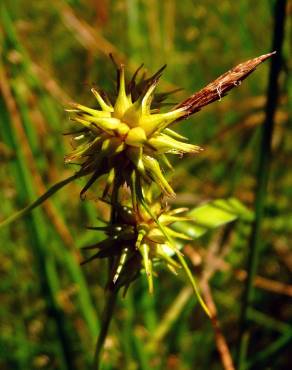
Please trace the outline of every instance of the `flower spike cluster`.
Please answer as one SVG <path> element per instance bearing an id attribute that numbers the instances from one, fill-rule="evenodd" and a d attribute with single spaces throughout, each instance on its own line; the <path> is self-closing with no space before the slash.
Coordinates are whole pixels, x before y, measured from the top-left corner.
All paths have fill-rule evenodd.
<path id="1" fill-rule="evenodd" d="M 171 239 L 191 240 L 187 235 L 178 232 L 171 228 L 172 223 L 176 222 L 189 220 L 189 218 L 180 215 L 188 209 L 180 208 L 171 210 L 168 206 L 162 206 L 160 199 L 152 202 L 150 207 L 152 216 L 142 207 L 135 211 L 131 207 L 124 205 L 117 205 L 117 216 L 114 222 L 103 227 L 90 227 L 90 229 L 104 231 L 107 236 L 102 242 L 83 248 L 87 250 L 96 250 L 98 251 L 82 263 L 86 263 L 94 259 L 107 258 L 113 258 L 113 266 L 108 284 L 109 289 L 116 289 L 124 286 L 127 288 L 132 281 L 139 276 L 141 270 L 144 270 L 148 281 L 149 293 L 153 293 L 153 272 L 155 264 L 159 264 L 163 263 L 172 273 L 177 274 L 177 270 L 182 266 L 171 256 L 180 252 L 170 240 Z"/>
<path id="2" fill-rule="evenodd" d="M 164 176 L 164 168 L 172 168 L 166 156 L 169 153 L 175 154 L 196 153 L 200 151 L 200 147 L 185 142 L 188 140 L 167 127 L 185 115 L 185 107 L 172 110 L 166 113 L 159 113 L 155 107 L 155 92 L 161 73 L 160 69 L 155 75 L 139 84 L 135 80 L 137 72 L 127 85 L 125 81 L 124 65 L 118 69 L 118 90 L 113 102 L 104 94 L 95 89 L 91 89 L 101 109 L 93 109 L 76 103 L 71 111 L 73 119 L 80 128 L 73 140 L 76 147 L 65 159 L 66 164 L 78 161 L 81 165 L 80 174 L 85 175 L 92 175 L 85 187 L 81 192 L 82 197 L 90 186 L 102 175 L 107 174 L 108 178 L 103 196 L 105 197 L 112 186 L 120 186 L 123 182 L 132 187 L 136 181 L 148 183 L 155 182 L 164 194 L 174 197 L 174 192 Z M 162 93 L 157 98 L 163 99 Z"/>
<path id="3" fill-rule="evenodd" d="M 99 106 L 98 110 L 79 104 L 73 104 L 72 119 L 78 126 L 78 131 L 72 134 L 74 150 L 66 156 L 65 162 L 81 165 L 77 176 L 90 176 L 80 195 L 83 197 L 92 184 L 105 175 L 107 179 L 101 197 L 111 205 L 111 219 L 102 227 L 92 228 L 105 231 L 106 239 L 85 249 L 97 250 L 85 263 L 97 258 L 109 258 L 111 269 L 108 284 L 108 289 L 117 290 L 123 286 L 127 289 L 130 283 L 138 276 L 141 271 L 145 271 L 148 281 L 149 291 L 153 292 L 153 271 L 156 263 L 164 263 L 168 269 L 175 273 L 179 268 L 183 268 L 191 283 L 203 308 L 209 314 L 208 309 L 200 297 L 196 284 L 179 248 L 179 239 L 190 239 L 172 229 L 172 223 L 187 219 L 179 214 L 186 209 L 173 210 L 160 204 L 163 194 L 172 197 L 175 193 L 165 177 L 165 170 L 173 169 L 166 155 L 173 154 L 197 153 L 201 150 L 199 146 L 187 143 L 187 139 L 170 129 L 171 125 L 197 112 L 204 106 L 216 100 L 220 100 L 229 90 L 238 85 L 261 63 L 274 54 L 270 53 L 240 64 L 164 114 L 158 109 L 163 105 L 163 101 L 169 94 L 156 94 L 156 88 L 165 66 L 148 79 L 143 76 L 137 83 L 137 78 L 142 66 L 137 69 L 130 82 L 126 83 L 124 65 L 117 67 L 117 90 L 113 97 L 109 97 L 102 91 L 91 89 Z M 125 185 L 129 188 L 131 197 L 127 202 L 123 196 Z M 160 197 L 153 198 L 153 184 L 158 186 Z M 176 254 L 177 260 L 172 257 Z"/>

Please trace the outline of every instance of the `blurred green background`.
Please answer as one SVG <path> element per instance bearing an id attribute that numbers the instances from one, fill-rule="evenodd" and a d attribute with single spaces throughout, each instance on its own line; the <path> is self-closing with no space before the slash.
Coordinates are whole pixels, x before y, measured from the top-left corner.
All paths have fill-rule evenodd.
<path id="1" fill-rule="evenodd" d="M 73 173 L 75 168 L 63 165 L 63 155 L 71 149 L 68 137 L 62 135 L 69 127 L 69 119 L 63 108 L 71 101 L 93 106 L 90 88 L 94 84 L 110 91 L 114 77 L 114 69 L 107 54 L 113 53 L 117 60 L 125 63 L 130 75 L 142 61 L 150 74 L 167 62 L 160 87 L 161 91 L 184 88 L 169 99 L 176 104 L 240 62 L 271 51 L 274 17 L 274 1 L 186 0 L 53 0 L 49 1 L 1 0 L 0 9 L 0 73 L 0 182 L 1 220 L 32 201 L 50 186 Z M 96 224 L 96 217 L 106 215 L 107 209 L 92 196 L 81 203 L 78 193 L 85 181 L 79 180 L 59 192 L 41 208 L 9 227 L 0 231 L 0 369 L 89 369 L 103 309 L 106 266 L 99 260 L 80 268 L 81 254 L 79 248 L 98 240 L 102 236 L 84 227 Z M 237 346 L 239 315 L 246 272 L 246 260 L 251 227 L 249 222 L 240 221 L 204 236 L 185 248 L 195 275 L 202 281 L 208 277 L 210 283 L 204 291 L 205 299 L 215 301 L 221 328 L 218 334 L 198 305 L 183 275 L 177 279 L 162 270 L 155 282 L 155 295 L 149 296 L 145 279 L 141 278 L 133 285 L 124 299 L 120 298 L 103 354 L 103 369 L 180 369 L 233 369 L 223 365 L 217 349 L 219 334 L 234 356 Z M 268 61 L 222 101 L 215 103 L 178 125 L 178 130 L 206 150 L 198 156 L 176 160 L 172 183 L 177 193 L 175 205 L 193 207 L 211 199 L 235 197 L 252 210 L 254 202 L 259 151 L 260 132 L 264 117 L 269 66 Z M 280 96 L 275 118 L 275 127 L 272 144 L 273 157 L 261 239 L 261 252 L 255 292 L 255 303 L 249 318 L 251 322 L 251 341 L 246 369 L 291 369 L 292 319 L 291 251 L 292 225 L 291 201 L 292 189 L 291 157 L 292 151 L 291 127 L 288 123 L 288 38 L 284 42 L 284 67 L 280 76 Z M 287 11 L 291 14 L 291 2 Z"/>

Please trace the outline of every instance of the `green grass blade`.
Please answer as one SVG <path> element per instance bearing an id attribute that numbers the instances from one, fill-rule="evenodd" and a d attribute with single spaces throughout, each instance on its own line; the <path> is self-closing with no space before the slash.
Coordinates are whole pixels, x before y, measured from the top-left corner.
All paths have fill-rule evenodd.
<path id="1" fill-rule="evenodd" d="M 32 203 L 27 206 L 21 210 L 10 216 L 6 219 L 4 221 L 0 222 L 0 228 L 5 227 L 30 213 L 32 210 L 39 206 L 50 197 L 59 190 L 71 182 L 80 177 L 80 175 L 79 174 L 75 174 L 53 185 L 51 188 Z"/>

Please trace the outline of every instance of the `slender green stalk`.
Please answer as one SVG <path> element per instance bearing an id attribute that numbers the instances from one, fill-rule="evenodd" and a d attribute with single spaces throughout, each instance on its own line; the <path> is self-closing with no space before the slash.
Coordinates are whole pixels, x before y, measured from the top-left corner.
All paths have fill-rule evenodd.
<path id="1" fill-rule="evenodd" d="M 256 198 L 255 199 L 255 221 L 252 228 L 250 241 L 250 245 L 247 270 L 248 270 L 248 277 L 245 288 L 243 299 L 240 321 L 240 331 L 237 358 L 237 368 L 240 370 L 245 368 L 250 332 L 248 325 L 248 310 L 252 305 L 254 297 L 254 290 L 253 286 L 254 280 L 257 270 L 260 252 L 261 242 L 261 226 L 264 214 L 264 207 L 271 160 L 272 158 L 271 149 L 271 145 L 274 126 L 274 119 L 279 92 L 278 78 L 281 70 L 282 60 L 282 46 L 284 38 L 284 28 L 285 18 L 286 0 L 277 0 L 275 6 L 275 19 L 273 39 L 273 48 L 277 53 L 272 60 L 269 78 L 265 116 L 265 121 L 262 127 L 262 134 L 260 155 L 258 172 Z"/>
<path id="2" fill-rule="evenodd" d="M 250 359 L 247 363 L 246 367 L 251 368 L 251 367 L 259 369 L 262 369 L 267 368 L 267 364 L 270 358 L 271 360 L 272 356 L 276 357 L 277 353 L 281 353 L 279 352 L 283 350 L 283 348 L 288 348 L 288 346 L 291 346 L 292 338 L 292 332 L 287 331 L 283 334 L 276 340 L 270 345 L 260 352 L 255 355 L 254 358 Z"/>
<path id="3" fill-rule="evenodd" d="M 202 298 L 197 284 L 194 278 L 192 273 L 189 268 L 186 262 L 182 256 L 178 253 L 177 252 L 177 256 L 186 274 L 190 281 L 194 291 L 200 304 L 208 316 L 210 318 L 211 318 L 211 314 L 207 306 Z"/>
<path id="4" fill-rule="evenodd" d="M 112 319 L 116 303 L 118 293 L 119 289 L 115 288 L 112 290 L 108 290 L 104 309 L 101 321 L 101 326 L 99 335 L 97 340 L 96 345 L 93 364 L 93 370 L 98 370 L 100 365 L 100 358 L 101 352 L 103 348 L 105 340 L 107 336 L 111 320 Z M 119 181 L 115 178 L 114 183 L 113 192 L 111 196 L 111 223 L 115 222 L 116 216 L 116 207 L 118 203 L 119 187 Z M 110 270 L 111 272 L 111 265 L 113 261 L 112 257 L 109 263 L 109 273 L 108 277 L 110 282 L 111 275 Z"/>
<path id="5" fill-rule="evenodd" d="M 40 205 L 55 193 L 62 188 L 71 182 L 80 177 L 79 173 L 72 175 L 61 181 L 55 184 L 36 200 L 21 210 L 12 215 L 0 223 L 0 228 L 4 227 L 19 219 L 23 217 L 32 211 L 32 210 Z"/>
<path id="6" fill-rule="evenodd" d="M 111 320 L 112 319 L 116 303 L 118 293 L 118 289 L 114 289 L 113 291 L 110 291 L 106 294 L 108 294 L 106 301 L 101 324 L 101 328 L 96 344 L 95 352 L 94 356 L 94 360 L 92 369 L 94 370 L 98 370 L 100 367 L 100 357 L 108 332 Z"/>
<path id="7" fill-rule="evenodd" d="M 255 322 L 259 325 L 261 325 L 267 328 L 268 330 L 272 330 L 283 334 L 284 333 L 288 333 L 286 332 L 292 333 L 292 326 L 287 323 L 283 322 L 272 317 L 264 313 L 251 308 L 249 311 L 249 318 L 250 320 Z"/>

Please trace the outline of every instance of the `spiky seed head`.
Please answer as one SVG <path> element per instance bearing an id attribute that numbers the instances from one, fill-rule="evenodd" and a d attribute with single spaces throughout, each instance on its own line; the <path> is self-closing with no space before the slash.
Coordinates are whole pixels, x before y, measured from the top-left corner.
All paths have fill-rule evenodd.
<path id="1" fill-rule="evenodd" d="M 134 277 L 138 277 L 141 271 L 144 271 L 148 282 L 149 291 L 153 293 L 153 272 L 156 266 L 163 264 L 173 273 L 177 273 L 181 266 L 172 256 L 178 250 L 170 240 L 180 239 L 189 240 L 189 237 L 172 229 L 171 225 L 175 222 L 189 220 L 185 216 L 181 215 L 186 209 L 171 210 L 168 206 L 162 205 L 160 199 L 153 202 L 150 207 L 152 216 L 141 207 L 135 210 L 129 205 L 119 205 L 117 208 L 117 215 L 114 223 L 108 223 L 102 228 L 105 232 L 107 236 L 103 241 L 84 249 L 92 249 L 98 251 L 82 263 L 86 263 L 94 259 L 103 258 L 110 258 L 115 260 L 112 265 L 111 278 L 108 284 L 109 289 L 115 289 L 130 284 Z"/>
<path id="2" fill-rule="evenodd" d="M 83 175 L 92 175 L 82 192 L 83 197 L 88 188 L 102 175 L 111 173 L 111 177 L 107 182 L 108 193 L 115 186 L 125 183 L 134 188 L 136 181 L 140 184 L 155 182 L 164 193 L 169 196 L 174 196 L 174 191 L 164 176 L 164 165 L 170 166 L 165 157 L 167 153 L 179 154 L 190 153 L 197 153 L 201 150 L 198 146 L 184 143 L 186 139 L 167 128 L 171 124 L 185 115 L 184 108 L 177 109 L 164 113 L 157 113 L 157 103 L 154 111 L 151 106 L 156 100 L 155 90 L 157 86 L 162 69 L 149 78 L 136 83 L 136 72 L 130 82 L 126 84 L 124 67 L 122 64 L 118 70 L 118 93 L 110 100 L 105 93 L 95 89 L 91 90 L 97 101 L 100 109 L 95 109 L 79 104 L 73 104 L 74 109 L 70 111 L 72 118 L 81 129 L 73 138 L 75 149 L 64 158 L 66 163 L 77 163 L 81 165 L 79 172 Z M 163 98 L 160 93 L 159 98 L 161 105 Z M 117 182 L 116 176 L 120 176 Z"/>

